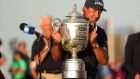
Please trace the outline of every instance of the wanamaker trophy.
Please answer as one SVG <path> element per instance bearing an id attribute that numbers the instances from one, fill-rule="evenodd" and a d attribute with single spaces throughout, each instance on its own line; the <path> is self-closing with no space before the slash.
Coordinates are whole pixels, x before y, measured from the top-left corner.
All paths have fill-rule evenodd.
<path id="1" fill-rule="evenodd" d="M 73 11 L 69 13 L 67 17 L 68 17 L 68 19 L 64 19 L 62 22 L 59 18 L 54 19 L 52 25 L 53 23 L 53 29 L 56 26 L 60 27 L 60 33 L 62 37 L 61 43 L 63 48 L 68 51 L 70 52 L 72 57 L 69 59 L 67 59 L 64 65 L 64 70 L 62 75 L 63 79 L 85 79 L 87 78 L 87 74 L 85 70 L 85 66 L 84 61 L 81 60 L 83 59 L 78 59 L 77 54 L 80 51 L 84 50 L 87 46 L 88 42 L 89 24 L 91 21 L 86 21 L 85 19 L 81 19 L 82 17 L 80 13 L 76 11 L 77 7 L 76 3 L 75 5 L 74 3 Z M 97 24 L 96 27 L 97 29 Z"/>

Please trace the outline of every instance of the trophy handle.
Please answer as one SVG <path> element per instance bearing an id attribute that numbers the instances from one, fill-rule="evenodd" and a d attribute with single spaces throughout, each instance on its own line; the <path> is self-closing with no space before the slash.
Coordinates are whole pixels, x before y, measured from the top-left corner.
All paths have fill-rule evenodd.
<path id="1" fill-rule="evenodd" d="M 62 22 L 59 18 L 55 18 L 52 22 L 52 26 L 53 30 L 54 30 L 56 26 L 60 28 L 62 23 Z"/>
<path id="2" fill-rule="evenodd" d="M 52 22 L 52 26 L 53 32 L 56 26 L 60 28 L 61 28 L 62 22 L 59 18 L 55 18 Z M 62 37 L 61 42 L 60 44 L 64 44 L 64 39 Z"/>
<path id="3" fill-rule="evenodd" d="M 95 24 L 95 31 L 93 32 L 97 32 L 97 26 L 96 22 L 92 20 L 90 20 L 89 22 L 88 20 L 88 25 L 92 22 L 94 22 Z M 94 27 L 93 24 L 92 27 Z"/>

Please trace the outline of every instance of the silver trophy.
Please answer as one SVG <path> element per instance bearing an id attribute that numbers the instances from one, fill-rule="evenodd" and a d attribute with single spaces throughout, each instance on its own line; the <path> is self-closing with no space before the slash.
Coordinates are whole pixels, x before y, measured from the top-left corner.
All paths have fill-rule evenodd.
<path id="1" fill-rule="evenodd" d="M 69 18 L 62 21 L 58 18 L 54 19 L 52 23 L 53 24 L 53 28 L 55 28 L 55 26 L 61 27 L 60 28 L 60 33 L 62 37 L 61 44 L 62 42 L 62 47 L 66 50 L 70 52 L 72 55 L 71 59 L 67 59 L 64 66 L 64 70 L 62 75 L 63 79 L 74 79 L 72 78 L 81 79 L 85 79 L 87 78 L 87 74 L 86 74 L 84 61 L 81 60 L 83 59 L 78 59 L 77 57 L 77 53 L 80 51 L 84 50 L 87 46 L 88 42 L 89 24 L 90 22 L 94 22 L 96 24 L 94 21 L 86 21 L 85 19 L 81 19 L 82 17 L 80 13 L 76 11 L 77 6 L 78 5 L 74 4 L 73 11 L 69 13 L 69 15 L 65 17 L 69 17 Z M 97 24 L 96 27 L 97 29 Z"/>

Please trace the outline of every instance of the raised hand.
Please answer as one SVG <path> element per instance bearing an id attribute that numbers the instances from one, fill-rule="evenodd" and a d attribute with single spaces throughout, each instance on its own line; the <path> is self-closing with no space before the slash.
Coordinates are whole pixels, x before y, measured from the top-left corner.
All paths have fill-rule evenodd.
<path id="1" fill-rule="evenodd" d="M 54 42 L 59 44 L 62 38 L 60 34 L 55 30 L 54 30 L 52 34 L 52 38 L 54 39 Z"/>
<path id="2" fill-rule="evenodd" d="M 92 31 L 89 37 L 89 40 L 92 46 L 92 47 L 96 47 L 97 42 L 97 38 L 98 34 L 94 31 Z M 95 29 L 94 28 L 94 30 L 95 30 Z"/>

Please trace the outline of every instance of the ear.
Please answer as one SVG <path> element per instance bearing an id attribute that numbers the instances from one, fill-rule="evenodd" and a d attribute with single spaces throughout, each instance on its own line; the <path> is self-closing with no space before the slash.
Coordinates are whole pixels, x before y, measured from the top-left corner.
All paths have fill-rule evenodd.
<path id="1" fill-rule="evenodd" d="M 83 11 L 87 10 L 87 7 L 85 5 L 83 8 Z"/>

